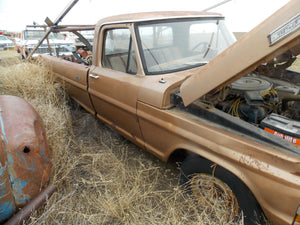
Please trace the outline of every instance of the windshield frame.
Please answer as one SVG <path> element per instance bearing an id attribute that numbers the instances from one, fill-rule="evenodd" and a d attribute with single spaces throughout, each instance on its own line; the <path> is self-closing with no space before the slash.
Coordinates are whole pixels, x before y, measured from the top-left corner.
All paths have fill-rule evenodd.
<path id="1" fill-rule="evenodd" d="M 24 35 L 23 34 L 24 40 L 35 40 L 39 41 L 46 33 L 46 31 L 44 30 L 36 30 L 32 29 L 34 30 L 25 30 L 23 31 Z M 49 39 L 64 40 L 64 39 L 61 33 L 59 32 L 55 33 L 51 32 L 48 37 Z"/>
<path id="2" fill-rule="evenodd" d="M 166 23 L 169 24 L 179 22 L 195 22 L 200 21 L 198 22 L 215 21 L 219 24 L 221 20 L 223 24 L 221 29 L 225 29 L 227 33 L 227 38 L 233 39 L 231 40 L 227 40 L 227 41 L 232 43 L 227 46 L 228 47 L 233 43 L 236 41 L 236 40 L 232 32 L 230 32 L 224 23 L 224 17 L 218 16 L 212 16 L 210 17 L 203 17 L 181 18 L 172 18 L 156 20 L 148 21 L 136 22 L 134 25 L 135 34 L 138 47 L 138 50 L 140 54 L 143 69 L 145 74 L 148 75 L 155 75 L 164 74 L 186 70 L 205 65 L 208 62 L 204 63 L 202 62 L 200 63 L 183 66 L 179 68 L 162 70 L 156 71 L 149 71 L 147 65 L 142 42 L 140 34 L 139 29 L 140 26 L 151 25 L 157 24 L 157 25 Z"/>

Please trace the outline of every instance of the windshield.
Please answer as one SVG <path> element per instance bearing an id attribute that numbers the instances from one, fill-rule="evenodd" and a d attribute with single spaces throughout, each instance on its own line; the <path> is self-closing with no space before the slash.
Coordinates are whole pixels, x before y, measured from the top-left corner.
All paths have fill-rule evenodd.
<path id="1" fill-rule="evenodd" d="M 154 23 L 146 22 L 137 24 L 136 28 L 138 41 L 144 68 L 146 74 L 160 74 L 183 70 L 199 66 L 204 65 L 229 46 L 235 41 L 234 36 L 227 29 L 222 18 L 214 19 L 200 18 L 198 19 L 186 19 L 167 21 L 166 20 Z"/>
<path id="2" fill-rule="evenodd" d="M 1 34 L 0 39 L 1 41 L 5 41 L 9 40 L 6 36 L 2 36 Z"/>
<path id="3" fill-rule="evenodd" d="M 24 39 L 27 40 L 39 40 L 44 36 L 46 32 L 42 30 L 25 30 L 24 33 Z M 51 32 L 48 37 L 50 39 L 57 39 L 62 40 L 64 39 L 63 35 L 59 33 L 55 33 Z"/>

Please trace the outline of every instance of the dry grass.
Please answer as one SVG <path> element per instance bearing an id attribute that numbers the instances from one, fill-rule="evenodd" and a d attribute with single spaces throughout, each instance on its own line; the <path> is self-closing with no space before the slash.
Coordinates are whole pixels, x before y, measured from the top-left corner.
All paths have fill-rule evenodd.
<path id="1" fill-rule="evenodd" d="M 1 70 L 1 67 L 5 67 L 16 64 L 21 62 L 21 56 L 18 55 L 16 50 L 0 50 L 0 68 Z"/>
<path id="2" fill-rule="evenodd" d="M 70 103 L 61 89 L 53 83 L 51 70 L 41 63 L 26 63 L 11 59 L 18 64 L 5 61 L 1 52 L 0 72 L 1 94 L 8 94 L 20 96 L 33 105 L 42 117 L 47 131 L 47 137 L 52 153 L 52 159 L 53 165 L 51 182 L 57 185 L 58 190 L 49 200 L 45 206 L 33 214 L 27 224 L 235 224 L 228 221 L 212 208 L 206 208 L 195 202 L 178 187 L 178 171 L 175 165 L 162 163 L 151 155 L 141 150 L 104 125 L 98 120 L 79 108 L 71 110 Z M 238 225 L 243 223 L 239 220 Z"/>

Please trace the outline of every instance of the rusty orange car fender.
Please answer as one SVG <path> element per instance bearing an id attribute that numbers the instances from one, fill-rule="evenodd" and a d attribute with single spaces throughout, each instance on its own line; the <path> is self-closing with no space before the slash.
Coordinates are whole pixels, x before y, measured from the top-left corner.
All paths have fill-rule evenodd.
<path id="1" fill-rule="evenodd" d="M 0 98 L 0 133 L 1 131 L 0 157 L 0 221 L 7 219 L 18 209 L 24 206 L 33 198 L 39 194 L 49 181 L 51 168 L 50 151 L 47 142 L 44 126 L 41 118 L 32 106 L 19 97 L 2 95 Z"/>

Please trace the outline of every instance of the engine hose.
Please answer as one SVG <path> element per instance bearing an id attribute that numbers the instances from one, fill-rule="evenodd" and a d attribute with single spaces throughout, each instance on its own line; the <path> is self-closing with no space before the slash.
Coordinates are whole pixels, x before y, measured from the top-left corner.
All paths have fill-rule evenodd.
<path id="1" fill-rule="evenodd" d="M 300 96 L 298 95 L 297 95 L 290 94 L 282 98 L 282 111 L 284 111 L 288 109 L 288 102 L 293 101 L 300 101 Z"/>

